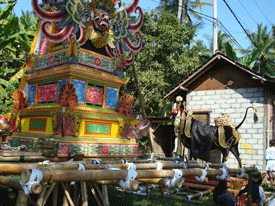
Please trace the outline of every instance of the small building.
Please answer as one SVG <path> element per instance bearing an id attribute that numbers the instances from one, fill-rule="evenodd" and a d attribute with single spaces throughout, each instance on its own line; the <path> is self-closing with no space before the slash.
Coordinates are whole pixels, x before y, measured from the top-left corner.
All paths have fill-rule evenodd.
<path id="1" fill-rule="evenodd" d="M 220 52 L 216 52 L 214 55 L 169 90 L 164 96 L 174 102 L 177 96 L 181 95 L 186 102 L 186 110 L 192 110 L 194 114 L 194 118 L 208 124 L 214 125 L 214 119 L 218 117 L 222 113 L 228 113 L 232 119 L 232 124 L 237 125 L 241 122 L 245 114 L 246 108 L 250 106 L 256 107 L 258 112 L 258 123 L 253 122 L 253 110 L 248 110 L 248 114 L 246 120 L 238 130 L 242 136 L 239 142 L 239 150 L 242 160 L 243 165 L 248 166 L 254 165 L 261 170 L 265 170 L 264 152 L 268 146 L 268 141 L 274 137 L 274 104 L 275 78 L 271 78 L 266 76 L 260 75 L 249 68 L 238 63 Z M 238 168 L 238 163 L 234 156 L 230 153 L 228 161 L 226 163 L 229 168 Z"/>

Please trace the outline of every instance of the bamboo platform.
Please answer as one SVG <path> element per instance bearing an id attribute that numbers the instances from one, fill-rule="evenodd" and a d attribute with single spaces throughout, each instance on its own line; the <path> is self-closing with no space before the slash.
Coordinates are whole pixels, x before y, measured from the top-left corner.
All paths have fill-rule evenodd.
<path id="1" fill-rule="evenodd" d="M 201 163 L 194 161 L 186 162 L 169 159 L 158 160 L 148 159 L 89 159 L 83 158 L 76 161 L 72 158 L 45 158 L 41 153 L 37 152 L 16 151 L 0 150 L 0 174 L 21 174 L 21 181 L 3 176 L 0 179 L 0 184 L 20 191 L 18 196 L 17 205 L 26 205 L 28 201 L 28 194 L 37 194 L 37 205 L 45 205 L 48 201 L 53 205 L 58 205 L 58 199 L 63 199 L 63 205 L 77 205 L 79 200 L 84 205 L 88 205 L 88 194 L 92 194 L 98 205 L 109 205 L 107 186 L 119 187 L 131 191 L 137 191 L 140 185 L 145 185 L 147 191 L 149 191 L 150 185 L 157 185 L 160 190 L 163 197 L 165 197 L 164 188 L 175 188 L 180 189 L 184 187 L 188 187 L 197 188 L 193 186 L 198 185 L 197 189 L 204 190 L 194 194 L 186 194 L 184 201 L 188 201 L 192 199 L 200 197 L 211 192 L 216 184 L 208 180 L 222 176 L 227 179 L 242 174 L 243 178 L 248 178 L 248 173 L 257 169 L 253 167 L 242 169 L 234 169 L 226 168 L 224 164 Z M 78 191 L 81 200 L 74 195 L 74 191 Z M 194 178 L 200 178 L 201 181 L 193 182 Z M 60 197 L 60 189 L 64 196 Z"/>

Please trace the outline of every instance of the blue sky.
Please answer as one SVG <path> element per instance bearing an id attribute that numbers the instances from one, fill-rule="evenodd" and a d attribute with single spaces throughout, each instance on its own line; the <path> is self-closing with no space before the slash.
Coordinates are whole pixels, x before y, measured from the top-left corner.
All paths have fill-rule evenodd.
<path id="1" fill-rule="evenodd" d="M 271 28 L 271 24 L 275 24 L 275 0 L 226 0 L 229 5 L 241 22 L 245 29 L 249 29 L 250 31 L 257 30 L 257 23 L 261 23 L 267 26 L 269 31 Z M 223 31 L 227 30 L 235 38 L 242 48 L 247 48 L 250 44 L 250 42 L 243 30 L 236 20 L 233 15 L 227 7 L 223 0 L 217 0 L 218 14 L 218 19 L 222 24 L 219 25 L 219 30 L 221 27 Z M 203 36 L 208 34 L 211 38 L 213 34 L 213 29 L 211 19 L 205 16 L 204 23 L 204 27 L 198 31 L 196 39 L 200 39 L 204 40 L 204 43 L 208 45 L 210 43 Z M 31 4 L 31 0 L 18 0 L 17 4 L 15 7 L 15 13 L 20 16 L 21 14 L 21 10 L 25 11 L 29 10 L 30 12 L 32 9 Z M 152 9 L 159 5 L 160 0 L 140 0 L 139 5 L 143 10 L 148 12 Z M 209 16 L 213 16 L 213 8 L 208 6 L 202 7 L 202 11 L 197 11 Z M 122 0 L 126 5 L 130 4 L 132 0 Z M 200 0 L 206 2 L 213 3 L 213 0 Z M 238 49 L 240 47 L 234 46 Z"/>

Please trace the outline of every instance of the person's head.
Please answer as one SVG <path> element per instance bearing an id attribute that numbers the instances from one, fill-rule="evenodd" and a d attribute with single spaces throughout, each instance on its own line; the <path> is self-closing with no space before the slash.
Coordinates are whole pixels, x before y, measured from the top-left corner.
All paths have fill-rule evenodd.
<path id="1" fill-rule="evenodd" d="M 216 190 L 220 191 L 221 192 L 222 192 L 228 189 L 227 185 L 227 181 L 225 180 L 220 180 L 217 185 L 216 188 Z"/>
<path id="2" fill-rule="evenodd" d="M 271 146 L 275 146 L 275 140 L 273 139 L 272 138 L 269 142 L 270 147 Z"/>
<path id="3" fill-rule="evenodd" d="M 262 177 L 260 172 L 257 172 L 253 174 L 252 177 L 252 183 L 254 184 L 261 185 L 262 183 L 263 178 Z"/>

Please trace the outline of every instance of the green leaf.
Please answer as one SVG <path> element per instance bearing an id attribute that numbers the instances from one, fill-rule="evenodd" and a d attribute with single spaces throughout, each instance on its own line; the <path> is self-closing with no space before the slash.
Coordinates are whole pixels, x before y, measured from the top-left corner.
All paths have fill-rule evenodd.
<path id="1" fill-rule="evenodd" d="M 13 8 L 15 5 L 15 3 L 10 3 L 8 4 L 7 4 L 0 14 L 0 20 L 5 19 L 7 19 L 8 16 L 12 14 Z M 4 1 L 2 0 L 0 0 L 0 1 Z M 7 1 L 6 3 L 8 3 Z"/>

